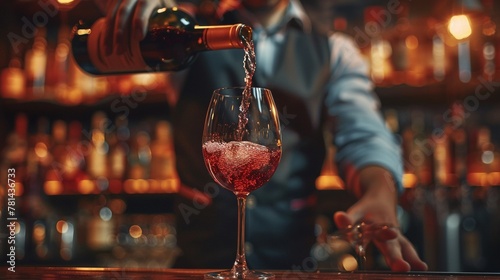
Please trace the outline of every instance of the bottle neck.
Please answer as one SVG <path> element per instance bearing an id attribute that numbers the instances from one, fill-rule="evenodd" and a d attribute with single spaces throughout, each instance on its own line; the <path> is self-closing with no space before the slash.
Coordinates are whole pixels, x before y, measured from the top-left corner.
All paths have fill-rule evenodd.
<path id="1" fill-rule="evenodd" d="M 208 26 L 196 26 L 194 31 L 203 31 L 202 40 L 204 42 L 206 49 L 211 50 L 229 49 L 236 48 L 245 48 L 248 43 L 251 40 L 252 32 L 251 28 L 243 24 L 236 24 L 232 25 Z"/>

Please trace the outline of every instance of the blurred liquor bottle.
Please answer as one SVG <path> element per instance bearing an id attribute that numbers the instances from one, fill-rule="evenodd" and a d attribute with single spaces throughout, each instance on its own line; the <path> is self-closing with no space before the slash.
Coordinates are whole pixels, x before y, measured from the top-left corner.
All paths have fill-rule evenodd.
<path id="1" fill-rule="evenodd" d="M 28 184 L 29 192 L 35 195 L 41 195 L 43 192 L 43 184 L 45 180 L 45 175 L 52 162 L 52 155 L 50 149 L 49 150 L 51 137 L 49 133 L 50 129 L 50 120 L 44 117 L 40 117 L 36 119 L 36 131 L 30 138 L 30 148 L 27 157 L 27 174 L 29 182 Z"/>
<path id="2" fill-rule="evenodd" d="M 0 89 L 1 96 L 4 98 L 21 99 L 25 98 L 26 84 L 26 77 L 24 72 L 22 68 L 22 61 L 18 56 L 13 56 L 10 60 L 8 67 L 2 70 L 1 74 Z"/>
<path id="3" fill-rule="evenodd" d="M 87 162 L 87 171 L 89 175 L 92 180 L 98 180 L 102 178 L 107 178 L 108 174 L 107 154 L 109 150 L 109 146 L 106 140 L 106 130 L 107 118 L 105 112 L 99 111 L 93 114 L 91 122 L 90 140 L 91 144 L 89 147 L 90 149 L 88 153 Z"/>
<path id="4" fill-rule="evenodd" d="M 20 113 L 15 117 L 14 130 L 8 134 L 3 150 L 2 148 L 0 163 L 2 167 L 0 171 L 0 178 L 2 178 L 3 182 L 7 182 L 7 174 L 9 168 L 14 168 L 15 172 L 16 189 L 16 193 L 19 195 L 23 194 L 27 170 L 26 169 L 27 165 L 26 161 L 28 152 L 28 118 L 25 113 Z"/>
<path id="5" fill-rule="evenodd" d="M 25 68 L 27 80 L 27 88 L 32 91 L 30 97 L 37 98 L 43 98 L 45 91 L 45 87 L 46 77 L 48 48 L 46 39 L 47 31 L 45 28 L 39 28 L 35 34 L 34 41 L 31 49 L 26 52 L 25 59 Z"/>
<path id="6" fill-rule="evenodd" d="M 26 223 L 29 222 L 29 210 L 25 193 L 26 175 L 26 161 L 28 149 L 28 117 L 23 113 L 19 113 L 15 119 L 14 130 L 8 134 L 5 144 L 0 154 L 0 178 L 2 181 L 0 184 L 2 191 L 0 191 L 0 199 L 5 202 L 11 199 L 16 203 L 13 206 L 15 216 L 18 219 L 15 221 L 16 227 L 16 236 L 15 240 L 16 250 L 16 259 L 23 260 L 26 254 Z M 0 215 L 4 220 L 11 211 L 7 211 L 7 206 L 12 206 L 10 203 L 0 203 Z M 0 242 L 0 250 L 4 252 L 9 252 L 10 243 L 4 242 Z M 0 233 L 7 235 L 7 229 L 5 226 Z M 8 179 L 11 179 L 16 183 L 12 186 Z M 14 192 L 10 191 L 14 187 Z"/>
<path id="7" fill-rule="evenodd" d="M 484 204 L 489 214 L 488 233 L 487 237 L 489 241 L 487 244 L 485 253 L 487 264 L 485 271 L 497 271 L 500 263 L 500 239 L 497 237 L 500 236 L 500 153 L 496 148 L 498 145 L 498 139 L 494 140 L 492 136 L 492 147 L 493 154 L 492 154 L 486 156 L 487 161 L 491 162 L 488 175 L 487 176 L 489 185 L 486 189 Z M 487 159 L 492 155 L 494 158 Z"/>
<path id="8" fill-rule="evenodd" d="M 497 52 L 498 44 L 496 28 L 497 28 L 496 24 L 494 20 L 494 5 L 495 5 L 493 0 L 483 0 L 482 3 L 486 12 L 482 19 L 481 26 L 483 38 L 482 55 L 482 69 L 483 75 L 487 81 L 493 81 L 497 74 L 497 68 L 498 54 Z"/>
<path id="9" fill-rule="evenodd" d="M 128 161 L 129 166 L 128 169 L 128 178 L 133 179 L 150 179 L 151 157 L 152 157 L 150 144 L 151 140 L 151 135 L 147 130 L 141 129 L 132 136 L 131 150 L 129 154 Z"/>
<path id="10" fill-rule="evenodd" d="M 28 177 L 27 190 L 28 200 L 27 204 L 30 210 L 29 215 L 32 222 L 27 226 L 29 245 L 30 250 L 29 255 L 29 259 L 37 261 L 50 261 L 56 253 L 53 245 L 55 225 L 56 220 L 54 210 L 47 198 L 47 194 L 50 194 L 52 190 L 45 184 L 45 177 L 53 161 L 53 156 L 50 149 L 51 138 L 50 133 L 50 120 L 44 117 L 39 117 L 36 121 L 36 133 L 32 135 L 30 142 L 30 147 L 27 159 Z"/>
<path id="11" fill-rule="evenodd" d="M 446 261 L 442 266 L 449 271 L 461 271 L 460 249 L 462 244 L 460 238 L 461 231 L 459 222 L 463 219 L 462 202 L 461 198 L 464 188 L 467 188 L 466 176 L 467 172 L 467 141 L 468 143 L 467 134 L 464 126 L 463 111 L 463 107 L 458 104 L 452 104 L 451 109 L 451 116 L 456 122 L 452 125 L 448 125 L 449 129 L 448 133 L 450 141 L 450 153 L 451 165 L 449 170 L 447 200 L 448 209 L 443 221 L 443 235 L 445 246 Z"/>
<path id="12" fill-rule="evenodd" d="M 425 216 L 426 207 L 432 207 L 427 200 L 429 181 L 431 152 L 423 149 L 419 144 L 426 140 L 424 112 L 417 110 L 413 110 L 403 118 L 409 118 L 409 124 L 401 132 L 402 148 L 404 163 L 404 173 L 403 182 L 405 189 L 400 199 L 400 205 L 404 208 L 406 220 L 401 222 L 406 228 L 405 233 L 414 245 L 421 256 L 425 256 L 426 250 L 426 240 L 424 239 L 426 227 L 426 219 L 431 217 Z M 430 251 L 426 253 L 431 256 Z"/>
<path id="13" fill-rule="evenodd" d="M 110 149 L 108 156 L 109 184 L 109 189 L 111 193 L 119 193 L 122 189 L 123 180 L 125 180 L 127 168 L 127 157 L 130 151 L 130 148 L 128 142 L 130 138 L 130 131 L 128 127 L 128 119 L 124 116 L 120 116 L 115 119 L 114 129 L 107 136 Z"/>
<path id="14" fill-rule="evenodd" d="M 384 16 L 385 10 L 383 6 L 370 6 L 365 8 L 364 13 L 364 19 L 366 28 L 363 30 L 359 30 L 369 42 L 369 55 L 371 76 L 374 82 L 378 84 L 386 84 L 388 83 L 393 70 L 390 61 L 392 52 L 392 48 L 390 43 L 385 36 L 386 36 L 386 30 L 394 23 Z M 365 29 L 369 30 L 369 34 L 365 34 Z"/>
<path id="15" fill-rule="evenodd" d="M 414 139 L 415 147 L 411 161 L 416 162 L 419 157 L 415 157 L 416 154 L 423 158 L 424 165 L 418 167 L 418 179 L 426 182 L 423 189 L 423 200 L 422 211 L 424 219 L 423 227 L 424 243 L 424 255 L 429 264 L 430 269 L 443 269 L 446 265 L 446 243 L 442 242 L 445 238 L 444 222 L 449 213 L 448 196 L 449 189 L 450 159 L 450 140 L 449 131 L 444 124 L 441 116 L 439 115 L 425 119 L 425 112 L 422 111 L 417 122 L 425 124 L 425 132 Z"/>
<path id="16" fill-rule="evenodd" d="M 45 175 L 44 186 L 45 193 L 51 195 L 62 194 L 64 191 L 63 179 L 64 165 L 64 159 L 66 151 L 67 130 L 67 126 L 64 120 L 55 120 L 52 125 L 52 131 L 51 142 L 48 148 L 51 153 L 53 157 L 48 167 Z"/>
<path id="17" fill-rule="evenodd" d="M 480 127 L 475 134 L 475 138 L 469 147 L 472 148 L 468 155 L 467 174 L 466 182 L 462 185 L 461 210 L 462 214 L 461 227 L 461 265 L 463 271 L 484 271 L 488 263 L 488 253 L 491 239 L 496 237 L 491 236 L 491 218 L 486 203 L 491 181 L 489 176 L 494 168 L 497 168 L 495 158 L 494 146 L 491 142 L 490 129 L 486 127 Z"/>
<path id="18" fill-rule="evenodd" d="M 63 169 L 62 174 L 63 180 L 65 187 L 65 192 L 69 194 L 75 194 L 79 192 L 78 187 L 81 182 L 88 179 L 88 175 L 85 169 L 85 157 L 90 150 L 90 142 L 86 141 L 82 138 L 82 134 L 83 128 L 81 122 L 77 121 L 71 121 L 68 126 L 68 140 L 65 147 L 65 152 L 62 158 L 62 164 L 61 168 Z"/>
<path id="19" fill-rule="evenodd" d="M 175 177 L 175 158 L 173 154 L 173 143 L 171 135 L 171 129 L 170 124 L 166 121 L 158 121 L 156 124 L 154 138 L 151 144 L 151 178 L 156 179 L 165 179 Z"/>
<path id="20" fill-rule="evenodd" d="M 71 49 L 69 40 L 70 36 L 70 28 L 65 25 L 60 25 L 58 28 L 58 36 L 56 44 L 51 51 L 52 51 L 52 63 L 53 67 L 47 68 L 48 80 L 50 76 L 50 88 L 47 90 L 51 91 L 55 99 L 64 104 L 73 98 L 67 95 L 71 92 L 68 83 L 69 83 L 70 59 L 70 51 Z"/>

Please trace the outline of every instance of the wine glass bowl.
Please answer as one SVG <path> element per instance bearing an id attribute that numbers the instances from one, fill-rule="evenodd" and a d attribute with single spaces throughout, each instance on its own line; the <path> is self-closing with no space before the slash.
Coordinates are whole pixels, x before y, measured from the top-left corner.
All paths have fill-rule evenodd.
<path id="1" fill-rule="evenodd" d="M 278 115 L 271 91 L 268 89 L 255 87 L 233 87 L 216 89 L 212 96 L 206 116 L 202 141 L 202 151 L 206 167 L 212 177 L 219 185 L 235 194 L 238 202 L 238 239 L 236 260 L 231 270 L 207 274 L 204 278 L 217 279 L 273 279 L 273 274 L 249 270 L 247 266 L 245 254 L 245 205 L 248 194 L 264 185 L 273 175 L 279 163 L 281 156 L 281 134 Z"/>

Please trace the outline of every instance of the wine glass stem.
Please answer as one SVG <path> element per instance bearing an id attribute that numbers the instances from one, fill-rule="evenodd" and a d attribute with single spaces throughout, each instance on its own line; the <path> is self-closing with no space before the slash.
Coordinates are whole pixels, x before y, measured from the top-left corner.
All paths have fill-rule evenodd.
<path id="1" fill-rule="evenodd" d="M 356 249 L 359 259 L 359 270 L 363 270 L 365 269 L 366 261 L 366 255 L 365 248 L 364 244 L 358 244 L 356 245 Z"/>
<path id="2" fill-rule="evenodd" d="M 248 270 L 246 259 L 245 250 L 245 223 L 246 195 L 237 195 L 238 217 L 238 225 L 237 246 L 236 259 L 232 269 L 233 269 L 234 273 L 239 276 L 243 276 Z"/>

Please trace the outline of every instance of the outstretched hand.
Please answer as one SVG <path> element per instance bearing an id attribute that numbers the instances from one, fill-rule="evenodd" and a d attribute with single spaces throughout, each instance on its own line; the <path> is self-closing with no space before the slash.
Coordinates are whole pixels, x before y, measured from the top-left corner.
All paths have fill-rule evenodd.
<path id="1" fill-rule="evenodd" d="M 427 270 L 427 264 L 421 260 L 410 241 L 403 235 L 397 227 L 386 227 L 377 231 L 373 238 L 373 242 L 384 256 L 386 262 L 393 272 L 407 272 L 412 270 L 419 271 Z M 339 228 L 344 228 L 355 223 L 355 221 L 350 218 L 347 212 L 340 211 L 334 214 L 334 220 Z"/>
<path id="2" fill-rule="evenodd" d="M 364 221 L 370 223 L 384 225 L 391 225 L 377 230 L 373 236 L 373 242 L 383 255 L 387 264 L 392 271 L 405 272 L 412 270 L 420 271 L 427 270 L 427 264 L 421 260 L 412 244 L 403 234 L 399 229 L 399 225 L 396 213 L 396 207 L 398 202 L 394 184 L 391 180 L 385 180 L 389 176 L 386 171 L 378 167 L 370 167 L 362 171 L 359 178 L 360 182 L 359 200 L 345 212 L 342 211 L 335 213 L 333 219 L 338 228 L 343 229 L 353 225 L 360 221 Z"/>

